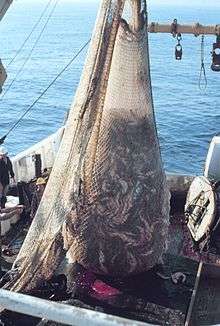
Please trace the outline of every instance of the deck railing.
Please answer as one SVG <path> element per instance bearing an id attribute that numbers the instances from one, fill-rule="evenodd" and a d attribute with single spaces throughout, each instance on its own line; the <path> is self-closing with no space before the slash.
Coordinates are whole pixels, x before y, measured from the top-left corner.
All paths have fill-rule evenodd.
<path id="1" fill-rule="evenodd" d="M 73 306 L 66 304 L 54 302 L 22 294 L 0 289 L 0 304 L 1 308 L 35 317 L 41 318 L 52 321 L 60 323 L 67 325 L 82 326 L 126 326 L 150 326 L 149 324 L 124 318 L 86 309 Z"/>

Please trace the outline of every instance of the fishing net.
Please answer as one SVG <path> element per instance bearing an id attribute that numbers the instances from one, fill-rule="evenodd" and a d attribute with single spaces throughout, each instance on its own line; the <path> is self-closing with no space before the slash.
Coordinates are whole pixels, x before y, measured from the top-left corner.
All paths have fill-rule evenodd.
<path id="1" fill-rule="evenodd" d="M 13 285 L 9 284 L 5 287 L 17 291 L 29 291 L 37 286 L 40 280 L 50 278 L 67 252 L 72 261 L 76 261 L 90 270 L 96 273 L 120 276 L 142 272 L 149 269 L 157 263 L 165 250 L 169 216 L 169 196 L 163 171 L 153 108 L 149 64 L 147 33 L 141 2 L 137 0 L 131 2 L 133 10 L 133 21 L 130 26 L 122 17 L 125 0 L 103 0 L 99 12 L 93 36 L 81 80 L 68 119 L 62 142 L 52 172 L 39 208 L 14 266 L 18 272 L 13 280 Z"/>

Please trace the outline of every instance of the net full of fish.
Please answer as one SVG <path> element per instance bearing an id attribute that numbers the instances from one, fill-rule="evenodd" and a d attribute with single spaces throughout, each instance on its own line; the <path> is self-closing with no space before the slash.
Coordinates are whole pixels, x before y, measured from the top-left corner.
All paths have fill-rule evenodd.
<path id="1" fill-rule="evenodd" d="M 5 287 L 18 291 L 29 291 L 37 286 L 40 281 L 51 277 L 67 252 L 72 262 L 76 261 L 91 272 L 116 276 L 124 276 L 149 270 L 160 260 L 166 249 L 169 215 L 169 195 L 162 163 L 155 121 L 152 96 L 149 64 L 147 23 L 142 12 L 140 0 L 132 0 L 131 5 L 133 15 L 131 24 L 121 18 L 126 0 L 103 0 L 100 7 L 90 47 L 84 69 L 74 102 L 70 110 L 65 132 L 48 184 L 36 216 L 14 265 L 17 272 L 12 282 Z"/>

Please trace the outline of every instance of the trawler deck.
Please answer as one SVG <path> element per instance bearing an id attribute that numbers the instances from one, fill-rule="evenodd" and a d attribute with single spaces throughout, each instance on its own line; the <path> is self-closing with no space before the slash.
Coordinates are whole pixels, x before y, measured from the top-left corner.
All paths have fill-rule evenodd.
<path id="1" fill-rule="evenodd" d="M 59 290 L 59 285 L 51 289 L 47 283 L 43 284 L 33 295 L 56 301 L 63 301 L 70 305 L 97 311 L 130 319 L 158 325 L 211 325 L 220 322 L 220 315 L 217 308 L 220 296 L 220 288 L 217 284 L 220 277 L 219 268 L 217 265 L 220 256 L 214 254 L 206 253 L 199 255 L 194 249 L 192 240 L 185 224 L 183 211 L 186 195 L 186 191 L 178 191 L 172 192 L 171 203 L 171 209 L 168 253 L 165 255 L 163 263 L 157 266 L 152 270 L 148 272 L 124 279 L 116 278 L 109 278 L 97 275 L 93 276 L 99 281 L 120 292 L 115 296 L 107 296 L 94 291 L 90 285 L 90 274 L 78 266 L 70 265 L 67 269 L 68 280 L 71 285 L 71 294 L 69 289 Z M 8 326 L 13 319 L 13 325 L 38 325 L 39 319 L 19 314 L 8 312 L 3 315 L 2 319 Z M 20 237 L 15 241 L 15 245 L 22 242 L 22 237 L 26 234 L 21 232 Z M 5 256 L 4 259 L 11 263 L 17 255 L 10 257 Z M 43 322 L 39 325 L 56 325 L 53 323 L 47 322 Z M 175 273 L 181 273 L 182 277 L 175 279 Z M 81 284 L 83 284 L 82 280 L 86 280 L 86 286 Z M 210 265 L 210 262 L 215 262 L 215 265 Z"/>

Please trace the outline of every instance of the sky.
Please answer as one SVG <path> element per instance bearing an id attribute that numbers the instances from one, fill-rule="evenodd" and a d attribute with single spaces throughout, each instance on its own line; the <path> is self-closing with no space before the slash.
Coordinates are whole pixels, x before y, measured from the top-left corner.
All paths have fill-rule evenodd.
<path id="1" fill-rule="evenodd" d="M 192 7 L 199 6 L 200 8 L 203 7 L 208 7 L 219 8 L 220 6 L 220 0 L 147 0 L 149 6 L 170 5 L 174 5 L 176 8 L 177 6 Z M 59 2 L 64 3 L 68 2 L 69 3 L 99 3 L 102 1 L 100 0 L 59 0 Z M 23 2 L 27 2 L 34 1 L 39 3 L 40 2 L 45 2 L 45 0 L 12 0 L 15 2 L 21 1 Z"/>
<path id="2" fill-rule="evenodd" d="M 184 5 L 185 6 L 197 6 L 197 5 L 201 7 L 202 6 L 219 7 L 220 5 L 220 0 L 183 0 L 150 0 L 148 1 L 150 5 L 159 5 L 163 4 L 163 5 L 167 4 L 171 5 L 180 6 Z M 71 0 L 73 1 L 75 0 Z"/>
<path id="3" fill-rule="evenodd" d="M 220 7 L 220 0 L 148 0 L 149 5 L 153 6 L 154 5 L 165 5 L 165 4 L 169 5 L 182 6 L 182 5 L 187 6 L 195 6 L 199 5 L 200 7 L 203 6 L 207 6 Z M 61 0 L 59 1 L 70 2 L 93 2 L 100 2 L 100 0 Z"/>

